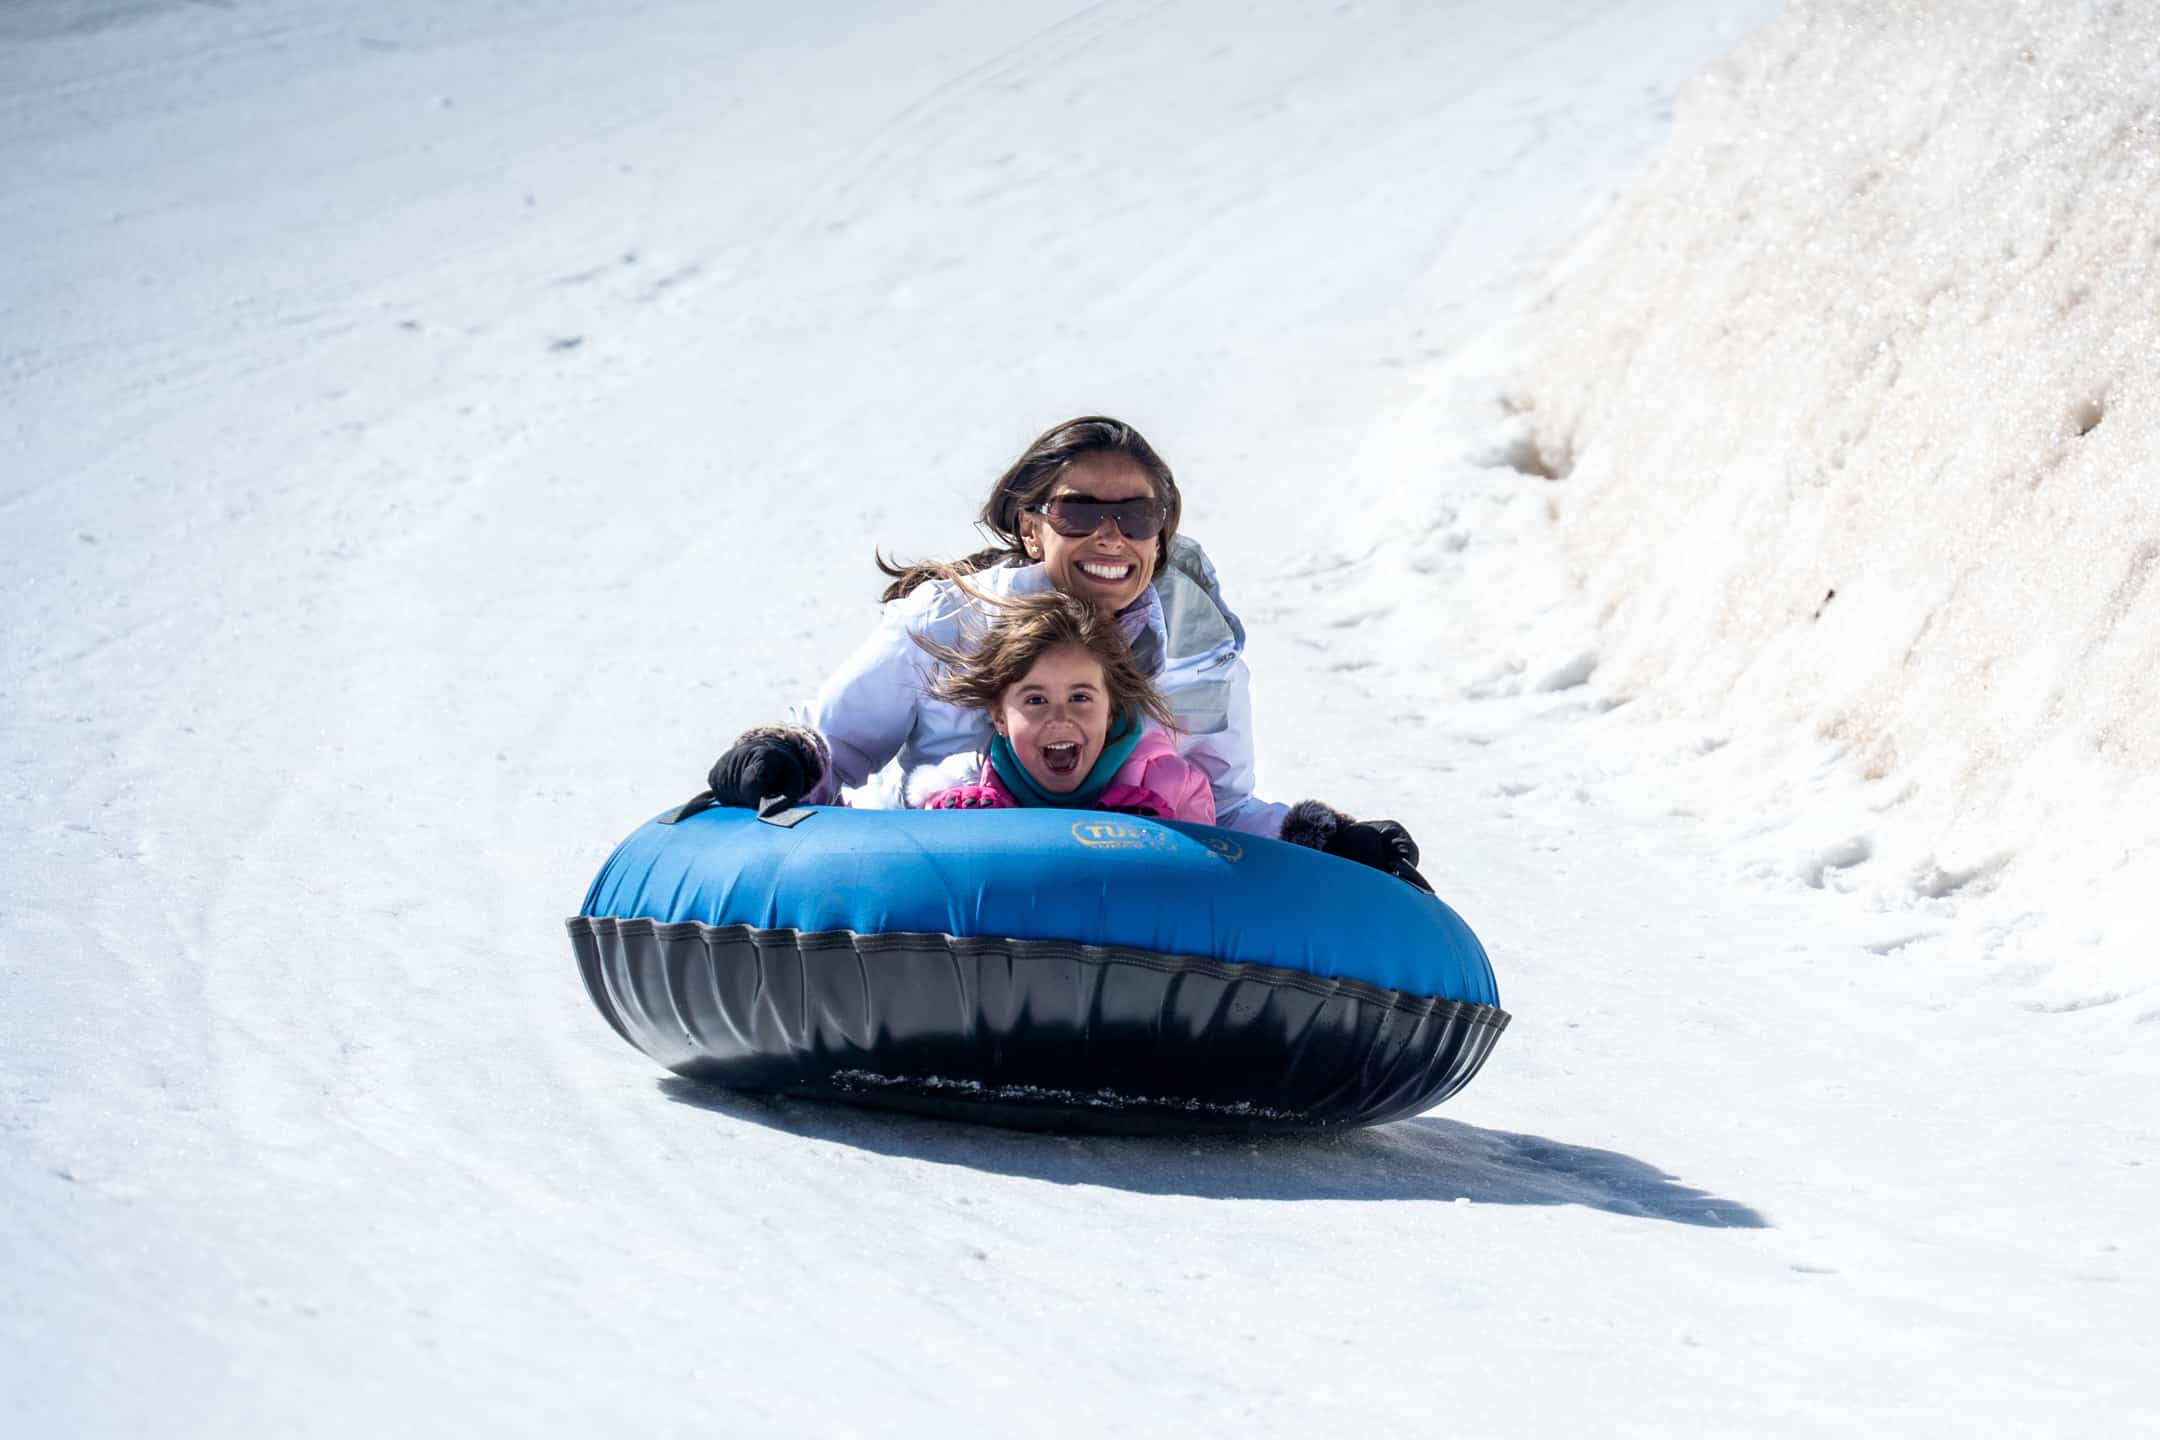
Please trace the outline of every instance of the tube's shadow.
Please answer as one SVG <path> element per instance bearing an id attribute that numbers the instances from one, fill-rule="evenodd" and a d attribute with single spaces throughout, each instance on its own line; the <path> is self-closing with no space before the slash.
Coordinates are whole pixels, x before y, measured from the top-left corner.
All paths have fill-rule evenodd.
<path id="1" fill-rule="evenodd" d="M 1750 1206 L 1688 1186 L 1652 1165 L 1623 1154 L 1425 1116 L 1370 1129 L 1320 1136 L 1082 1138 L 1005 1130 L 812 1101 L 730 1091 L 671 1075 L 657 1083 L 676 1102 L 787 1133 L 880 1153 L 1063 1184 L 1089 1184 L 1141 1193 L 1220 1199 L 1414 1201 L 1531 1205 L 1578 1205 L 1624 1215 L 1707 1227 L 1766 1228 L 1766 1218 Z"/>

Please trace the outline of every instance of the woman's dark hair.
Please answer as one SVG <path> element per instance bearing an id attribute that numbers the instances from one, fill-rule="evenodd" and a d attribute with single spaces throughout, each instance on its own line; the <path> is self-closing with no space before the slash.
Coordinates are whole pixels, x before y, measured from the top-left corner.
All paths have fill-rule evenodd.
<path id="1" fill-rule="evenodd" d="M 1165 509 L 1165 525 L 1158 539 L 1157 571 L 1166 566 L 1181 513 L 1181 499 L 1172 471 L 1136 429 L 1109 417 L 1085 416 L 1056 425 L 1038 437 L 997 481 L 979 516 L 979 527 L 998 542 L 957 562 L 900 565 L 877 554 L 878 568 L 893 580 L 881 597 L 888 602 L 905 596 L 927 580 L 955 573 L 967 574 L 1010 560 L 1026 560 L 1020 533 L 1020 515 L 1049 497 L 1066 468 L 1077 460 L 1100 454 L 1118 454 L 1133 460 L 1148 477 Z"/>
<path id="2" fill-rule="evenodd" d="M 1061 645 L 1078 646 L 1101 664 L 1111 715 L 1153 718 L 1165 730 L 1175 731 L 1176 719 L 1166 699 L 1142 669 L 1114 619 L 1085 601 L 1056 590 L 994 598 L 976 590 L 950 567 L 925 567 L 955 582 L 992 614 L 991 623 L 956 646 L 946 646 L 915 634 L 914 641 L 945 668 L 928 686 L 930 695 L 955 705 L 988 711 L 995 707 L 1008 687 L 1021 681 L 1043 655 Z"/>

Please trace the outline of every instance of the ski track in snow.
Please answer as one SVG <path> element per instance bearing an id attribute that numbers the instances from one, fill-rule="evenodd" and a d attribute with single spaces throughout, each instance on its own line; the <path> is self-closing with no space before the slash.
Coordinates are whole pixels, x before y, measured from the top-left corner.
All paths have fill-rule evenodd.
<path id="1" fill-rule="evenodd" d="M 40 0 L 0 16 L 6 572 L 0 690 L 9 827 L 0 909 L 0 1425 L 8 1434 L 573 1432 L 882 1434 L 977 1429 L 1188 1433 L 2131 1431 L 2160 1411 L 2150 1347 L 2153 1028 L 2108 1006 L 2047 1012 L 1838 893 L 1831 846 L 1812 878 L 1739 875 L 1596 720 L 1595 651 L 1522 656 L 1463 587 L 1555 558 L 1533 481 L 1491 466 L 1490 345 L 1559 250 L 1656 151 L 1674 89 L 1775 5 L 1555 3 L 1526 16 L 1482 6 L 934 5 L 902 22 L 872 8 L 526 5 L 65 6 Z M 657 1073 L 591 1013 L 559 924 L 618 835 L 688 791 L 723 741 L 808 690 L 872 619 L 870 552 L 959 553 L 988 479 L 1045 423 L 1090 409 L 1129 416 L 1165 450 L 1251 634 L 1266 793 L 1400 815 L 1425 843 L 1426 871 L 1487 941 L 1514 1024 L 1482 1076 L 1443 1112 L 1326 1141 L 1102 1141 L 1019 1135 L 720 1093 Z"/>

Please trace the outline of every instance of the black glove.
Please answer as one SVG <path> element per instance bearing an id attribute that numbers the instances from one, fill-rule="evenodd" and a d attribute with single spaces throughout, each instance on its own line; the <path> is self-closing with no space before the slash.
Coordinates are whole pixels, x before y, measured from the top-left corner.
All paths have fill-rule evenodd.
<path id="1" fill-rule="evenodd" d="M 1280 838 L 1390 873 L 1428 894 L 1432 889 L 1415 868 L 1421 854 L 1415 841 L 1400 823 L 1390 820 L 1356 821 L 1320 801 L 1304 801 L 1292 807 L 1282 826 Z"/>
<path id="2" fill-rule="evenodd" d="M 714 763 L 707 780 L 716 805 L 756 809 L 764 800 L 777 796 L 790 806 L 814 789 L 824 774 L 823 745 L 814 733 L 793 727 L 763 727 L 746 733 Z"/>
<path id="3" fill-rule="evenodd" d="M 1354 821 L 1339 828 L 1323 848 L 1328 852 L 1395 875 L 1430 893 L 1430 888 L 1416 869 L 1421 854 L 1415 840 L 1400 823 L 1392 820 Z"/>

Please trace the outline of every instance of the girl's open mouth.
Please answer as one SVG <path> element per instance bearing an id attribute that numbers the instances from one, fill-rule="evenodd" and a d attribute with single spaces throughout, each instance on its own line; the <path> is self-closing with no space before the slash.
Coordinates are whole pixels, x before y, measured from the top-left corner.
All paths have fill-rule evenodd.
<path id="1" fill-rule="evenodd" d="M 1077 774 L 1081 756 L 1081 747 L 1076 741 L 1044 746 L 1041 752 L 1045 767 L 1050 773 L 1061 778 Z"/>

